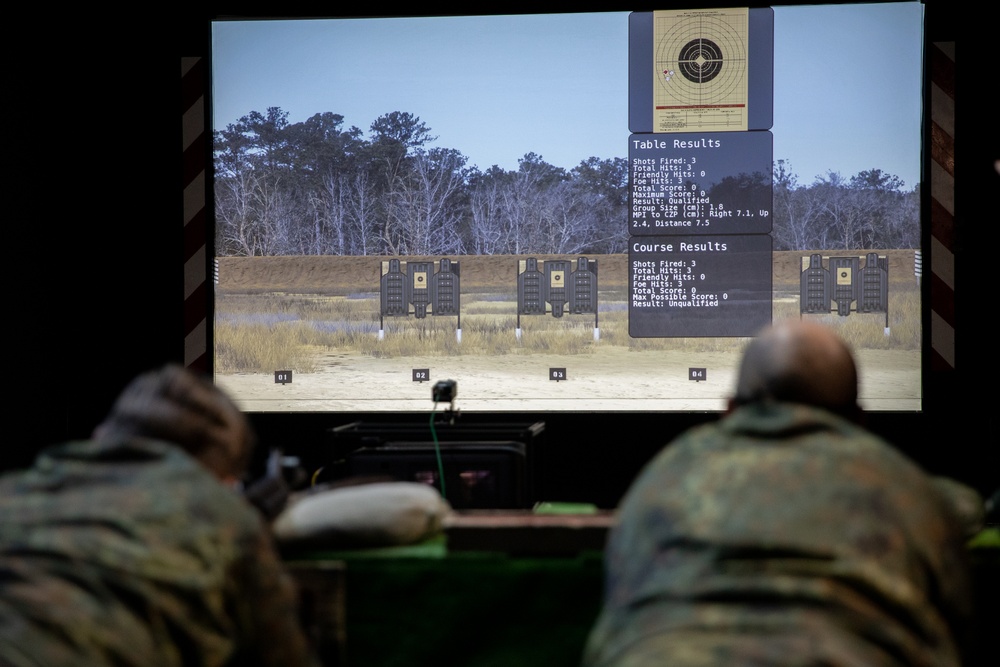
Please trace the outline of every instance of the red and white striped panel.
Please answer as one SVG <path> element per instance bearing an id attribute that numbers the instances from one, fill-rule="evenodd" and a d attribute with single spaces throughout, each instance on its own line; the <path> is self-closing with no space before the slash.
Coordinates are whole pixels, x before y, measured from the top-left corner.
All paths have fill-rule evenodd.
<path id="1" fill-rule="evenodd" d="M 205 95 L 207 78 L 205 59 L 198 57 L 186 57 L 181 59 L 183 180 L 184 268 L 184 365 L 205 374 L 211 373 L 208 351 L 208 286 L 206 282 L 208 219 L 206 208 L 206 180 L 207 145 Z"/>
<path id="2" fill-rule="evenodd" d="M 931 329 L 930 333 L 931 349 L 930 367 L 932 371 L 951 370 L 955 369 L 955 242 L 954 191 L 955 77 L 955 42 L 935 42 L 929 48 L 929 58 L 931 87 L 930 170 L 929 178 L 931 198 L 930 225 L 930 273 Z"/>

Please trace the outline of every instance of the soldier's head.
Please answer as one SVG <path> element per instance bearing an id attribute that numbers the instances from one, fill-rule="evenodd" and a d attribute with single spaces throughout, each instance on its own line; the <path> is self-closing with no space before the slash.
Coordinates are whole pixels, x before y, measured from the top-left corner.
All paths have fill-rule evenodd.
<path id="1" fill-rule="evenodd" d="M 861 411 L 858 405 L 858 376 L 853 356 L 848 346 L 834 331 L 820 324 L 801 320 L 784 320 L 766 329 L 747 346 L 739 369 L 735 393 L 730 402 L 731 407 L 767 400 L 799 403 L 825 408 L 854 420 L 860 419 Z"/>
<path id="2" fill-rule="evenodd" d="M 138 376 L 120 394 L 107 417 L 94 431 L 94 437 L 100 440 L 125 437 L 147 437 L 170 442 L 189 452 L 224 482 L 238 480 L 249 464 L 256 438 L 247 418 L 223 391 L 208 380 L 176 364 L 169 364 L 161 368 Z"/>

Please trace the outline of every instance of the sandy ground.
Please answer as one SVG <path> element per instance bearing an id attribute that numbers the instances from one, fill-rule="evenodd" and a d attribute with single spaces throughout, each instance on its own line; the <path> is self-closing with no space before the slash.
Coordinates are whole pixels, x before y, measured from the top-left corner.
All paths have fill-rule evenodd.
<path id="1" fill-rule="evenodd" d="M 277 383 L 273 374 L 219 375 L 215 380 L 237 398 L 242 409 L 259 412 L 310 411 L 428 411 L 433 407 L 432 384 L 449 378 L 457 383 L 455 406 L 463 411 L 578 411 L 583 403 L 595 410 L 666 411 L 695 410 L 721 410 L 734 382 L 736 353 L 631 352 L 620 348 L 609 348 L 596 354 L 565 356 L 526 355 L 378 359 L 349 354 L 327 354 L 318 372 L 293 374 L 291 383 Z M 919 410 L 920 367 L 918 353 L 902 351 L 860 351 L 862 405 L 869 410 Z M 690 380 L 688 370 L 693 367 L 706 369 L 705 381 Z M 414 381 L 413 369 L 427 369 L 428 381 Z M 565 369 L 565 380 L 549 379 L 552 368 Z"/>

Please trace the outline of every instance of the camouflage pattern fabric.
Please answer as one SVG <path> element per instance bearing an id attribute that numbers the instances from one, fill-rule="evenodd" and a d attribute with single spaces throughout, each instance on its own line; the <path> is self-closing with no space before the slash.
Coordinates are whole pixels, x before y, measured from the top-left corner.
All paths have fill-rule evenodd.
<path id="1" fill-rule="evenodd" d="M 773 404 L 745 406 L 716 422 L 692 429 L 665 448 L 645 467 L 623 499 L 606 548 L 604 606 L 588 640 L 583 662 L 587 667 L 788 665 L 860 666 L 958 666 L 962 661 L 972 609 L 968 564 L 960 522 L 928 476 L 896 449 L 849 422 L 814 407 Z"/>
<path id="2" fill-rule="evenodd" d="M 41 455 L 32 468 L 0 477 L 0 665 L 44 667 L 280 665 L 284 667 L 316 664 L 299 623 L 296 590 L 277 553 L 263 518 L 234 490 L 224 487 L 202 465 L 178 448 L 163 442 L 136 440 L 111 444 L 76 442 L 56 447 Z"/>

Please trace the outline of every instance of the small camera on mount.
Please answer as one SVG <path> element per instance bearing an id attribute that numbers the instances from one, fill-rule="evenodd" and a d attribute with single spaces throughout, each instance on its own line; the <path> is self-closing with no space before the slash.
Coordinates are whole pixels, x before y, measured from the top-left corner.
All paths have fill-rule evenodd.
<path id="1" fill-rule="evenodd" d="M 441 380 L 434 384 L 432 390 L 432 400 L 435 402 L 453 402 L 457 392 L 457 383 L 453 380 Z"/>

